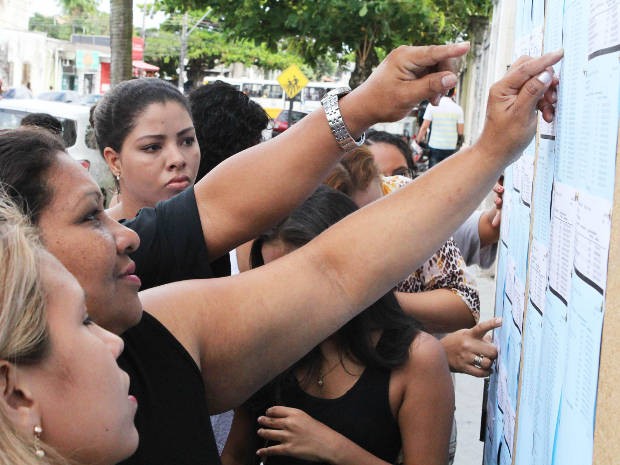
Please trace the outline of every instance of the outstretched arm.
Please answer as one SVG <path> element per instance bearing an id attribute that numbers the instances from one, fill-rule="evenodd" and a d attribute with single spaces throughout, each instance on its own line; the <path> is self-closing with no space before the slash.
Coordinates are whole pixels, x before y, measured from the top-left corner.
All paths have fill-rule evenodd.
<path id="1" fill-rule="evenodd" d="M 195 185 L 195 190 L 201 221 L 210 258 L 217 258 L 238 245 L 255 237 L 284 217 L 307 197 L 319 185 L 342 154 L 328 126 L 324 112 L 320 108 L 276 138 L 248 149 L 222 163 Z M 353 137 L 358 138 L 366 128 L 377 122 L 398 120 L 407 115 L 418 102 L 424 99 L 434 99 L 456 84 L 456 76 L 448 70 L 453 59 L 467 53 L 469 43 L 452 45 L 423 47 L 401 47 L 390 54 L 365 83 L 340 100 L 341 115 Z"/>
<path id="2" fill-rule="evenodd" d="M 201 368 L 211 408 L 216 412 L 236 406 L 270 379 L 285 369 L 358 313 L 383 295 L 431 255 L 479 204 L 506 165 L 518 157 L 534 135 L 537 120 L 536 107 L 543 104 L 543 95 L 552 83 L 551 74 L 538 77 L 543 71 L 551 73 L 551 66 L 561 59 L 561 53 L 551 53 L 535 59 L 523 58 L 491 91 L 487 112 L 487 121 L 480 140 L 427 172 L 408 186 L 361 209 L 330 228 L 307 245 L 263 267 L 229 278 L 180 282 L 148 290 L 141 294 L 144 306 L 169 329 L 188 351 Z M 545 106 L 543 117 L 552 118 L 552 107 Z M 451 188 L 446 190 L 443 183 L 450 178 Z M 419 239 L 412 244 L 411 236 Z"/>

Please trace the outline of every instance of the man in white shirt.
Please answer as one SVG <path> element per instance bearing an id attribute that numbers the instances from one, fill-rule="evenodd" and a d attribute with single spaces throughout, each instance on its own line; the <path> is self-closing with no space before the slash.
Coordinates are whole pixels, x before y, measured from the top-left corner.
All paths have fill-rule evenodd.
<path id="1" fill-rule="evenodd" d="M 462 143 L 464 126 L 463 110 L 453 99 L 454 89 L 451 89 L 447 96 L 442 97 L 437 107 L 429 103 L 424 114 L 424 120 L 416 138 L 418 143 L 424 142 L 429 126 L 431 131 L 428 143 L 430 151 L 430 168 L 456 152 Z"/>

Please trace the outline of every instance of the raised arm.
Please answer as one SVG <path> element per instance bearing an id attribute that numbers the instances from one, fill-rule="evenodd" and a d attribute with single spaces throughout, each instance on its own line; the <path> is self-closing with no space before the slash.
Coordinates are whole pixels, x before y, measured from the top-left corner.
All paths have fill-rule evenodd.
<path id="1" fill-rule="evenodd" d="M 162 321 L 192 355 L 202 370 L 211 410 L 220 411 L 237 405 L 273 377 L 297 360 L 360 311 L 383 295 L 431 255 L 482 200 L 506 165 L 516 159 L 532 138 L 537 122 L 536 106 L 544 104 L 543 93 L 552 85 L 552 76 L 542 73 L 561 58 L 561 52 L 533 59 L 523 58 L 491 91 L 484 130 L 479 142 L 454 155 L 399 191 L 361 209 L 330 228 L 307 245 L 263 267 L 229 278 L 181 282 L 151 289 L 142 294 L 144 307 Z M 544 118 L 553 118 L 552 108 L 545 106 Z M 451 184 L 450 190 L 443 186 L 448 178 Z M 419 238 L 412 245 L 410 237 Z"/>
<path id="2" fill-rule="evenodd" d="M 255 237 L 284 217 L 314 191 L 342 154 L 328 126 L 324 112 L 320 108 L 276 138 L 253 147 L 227 160 L 196 184 L 195 191 L 205 238 L 211 259 L 222 255 L 238 245 Z M 424 99 L 433 99 L 456 84 L 456 76 L 449 70 L 454 58 L 463 55 L 469 48 L 468 42 L 454 45 L 419 47 L 401 47 L 390 54 L 365 83 L 340 100 L 341 114 L 353 138 L 358 138 L 366 128 L 377 122 L 398 120 L 407 115 L 418 102 Z"/>

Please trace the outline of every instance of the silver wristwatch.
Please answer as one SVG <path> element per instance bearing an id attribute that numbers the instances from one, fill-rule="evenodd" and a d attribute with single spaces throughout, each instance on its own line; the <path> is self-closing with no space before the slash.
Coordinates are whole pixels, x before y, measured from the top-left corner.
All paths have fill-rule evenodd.
<path id="1" fill-rule="evenodd" d="M 348 87 L 340 87 L 330 91 L 321 99 L 321 103 L 325 112 L 329 126 L 338 144 L 344 152 L 348 152 L 362 145 L 365 140 L 365 132 L 357 141 L 352 137 L 343 120 L 338 103 L 339 98 L 347 94 L 352 90 Z"/>

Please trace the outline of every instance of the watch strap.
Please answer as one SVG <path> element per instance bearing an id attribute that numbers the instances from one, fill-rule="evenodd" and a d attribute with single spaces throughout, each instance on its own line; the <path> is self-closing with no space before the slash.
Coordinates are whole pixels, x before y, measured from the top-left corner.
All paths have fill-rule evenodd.
<path id="1" fill-rule="evenodd" d="M 325 112 L 330 129 L 340 147 L 344 152 L 348 152 L 362 145 L 365 140 L 365 132 L 357 141 L 353 138 L 345 124 L 340 111 L 339 104 L 339 98 L 349 93 L 351 89 L 347 87 L 343 87 L 334 89 L 326 94 L 321 101 L 321 103 Z"/>

